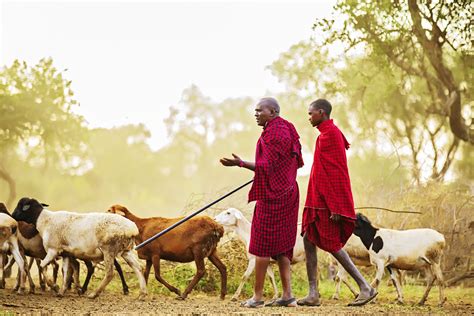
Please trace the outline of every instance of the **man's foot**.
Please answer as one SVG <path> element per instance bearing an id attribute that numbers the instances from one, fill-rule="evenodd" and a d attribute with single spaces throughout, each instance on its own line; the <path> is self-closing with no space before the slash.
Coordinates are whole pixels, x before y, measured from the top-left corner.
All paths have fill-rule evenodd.
<path id="1" fill-rule="evenodd" d="M 368 303 L 374 299 L 378 294 L 378 292 L 373 288 L 370 293 L 369 296 L 363 296 L 362 293 L 358 295 L 358 297 L 352 302 L 347 305 L 350 306 L 362 306 Z"/>
<path id="2" fill-rule="evenodd" d="M 318 297 L 312 297 L 308 296 L 304 298 L 297 301 L 297 304 L 301 306 L 320 306 L 321 304 L 320 298 Z"/>
<path id="3" fill-rule="evenodd" d="M 297 305 L 296 299 L 293 297 L 286 300 L 284 300 L 280 298 L 272 301 L 266 304 L 265 305 L 265 306 L 276 307 L 296 307 Z"/>
<path id="4" fill-rule="evenodd" d="M 264 306 L 264 302 L 263 300 L 259 301 L 257 301 L 252 298 L 251 298 L 246 301 L 242 302 L 240 305 L 241 307 L 250 308 L 259 308 Z"/>

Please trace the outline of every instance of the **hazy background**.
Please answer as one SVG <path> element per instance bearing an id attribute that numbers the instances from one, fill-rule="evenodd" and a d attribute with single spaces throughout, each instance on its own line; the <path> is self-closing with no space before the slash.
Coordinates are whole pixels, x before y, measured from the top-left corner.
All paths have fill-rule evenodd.
<path id="1" fill-rule="evenodd" d="M 473 58 L 471 16 L 473 5 L 468 1 L 400 2 L 360 1 L 241 1 L 176 2 L 88 1 L 1 1 L 0 136 L 0 199 L 12 210 L 20 197 L 31 196 L 49 204 L 52 210 L 104 211 L 112 204 L 121 203 L 140 216 L 175 216 L 197 209 L 253 177 L 248 170 L 222 167 L 217 160 L 234 152 L 249 160 L 253 159 L 256 141 L 261 132 L 253 117 L 255 103 L 261 96 L 274 96 L 280 101 L 283 117 L 293 122 L 300 134 L 305 156 L 305 166 L 299 173 L 298 181 L 303 205 L 317 131 L 308 124 L 307 106 L 314 99 L 324 97 L 333 103 L 332 117 L 352 145 L 347 154 L 356 206 L 375 206 L 423 213 L 406 215 L 374 210 L 363 210 L 378 225 L 396 228 L 433 227 L 445 234 L 448 242 L 445 269 L 460 267 L 473 255 L 474 199 Z M 228 206 L 241 208 L 250 219 L 253 205 L 247 203 L 247 187 L 207 212 L 211 215 Z"/>

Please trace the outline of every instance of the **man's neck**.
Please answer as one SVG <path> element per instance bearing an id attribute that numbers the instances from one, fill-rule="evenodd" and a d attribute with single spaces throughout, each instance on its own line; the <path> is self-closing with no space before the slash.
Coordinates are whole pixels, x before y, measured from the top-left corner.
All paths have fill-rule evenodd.
<path id="1" fill-rule="evenodd" d="M 323 119 L 320 123 L 315 126 L 318 127 L 321 125 L 321 124 L 330 119 L 329 117 L 327 117 L 323 118 Z"/>

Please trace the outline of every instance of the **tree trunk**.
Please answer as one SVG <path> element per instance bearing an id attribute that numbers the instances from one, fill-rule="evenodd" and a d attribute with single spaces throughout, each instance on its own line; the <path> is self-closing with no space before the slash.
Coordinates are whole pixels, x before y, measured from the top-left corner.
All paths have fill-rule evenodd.
<path id="1" fill-rule="evenodd" d="M 0 178 L 7 182 L 9 189 L 9 193 L 8 198 L 6 202 L 6 205 L 9 210 L 11 210 L 13 206 L 13 203 L 16 197 L 16 183 L 12 177 L 10 175 L 4 168 L 4 167 L 0 165 Z"/>

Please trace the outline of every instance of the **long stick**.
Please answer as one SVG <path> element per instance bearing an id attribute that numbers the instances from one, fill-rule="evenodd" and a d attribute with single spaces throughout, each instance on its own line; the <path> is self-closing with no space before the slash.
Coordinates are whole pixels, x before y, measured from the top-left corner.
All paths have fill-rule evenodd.
<path id="1" fill-rule="evenodd" d="M 421 212 L 413 211 L 397 211 L 386 208 L 378 207 L 357 207 L 354 209 L 374 209 L 383 210 L 395 213 L 400 213 L 417 214 L 422 214 Z"/>
<path id="2" fill-rule="evenodd" d="M 253 182 L 253 180 L 249 181 L 230 192 L 226 194 L 218 199 L 205 206 L 199 210 L 187 216 L 181 220 L 177 222 L 171 226 L 160 232 L 148 239 L 144 241 L 135 247 L 135 251 L 139 249 L 170 231 L 176 227 L 187 221 L 191 218 L 197 215 L 205 210 L 215 204 L 234 193 L 238 191 L 249 184 Z"/>

